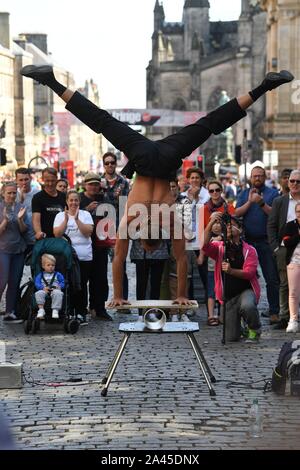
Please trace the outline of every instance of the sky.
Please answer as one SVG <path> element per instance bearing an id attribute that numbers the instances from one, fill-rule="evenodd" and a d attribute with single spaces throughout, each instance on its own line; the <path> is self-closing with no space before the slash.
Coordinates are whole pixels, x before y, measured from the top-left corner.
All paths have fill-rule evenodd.
<path id="1" fill-rule="evenodd" d="M 146 68 L 151 58 L 151 38 L 153 31 L 153 13 L 155 0 L 56 0 L 0 0 L 0 11 L 10 12 L 10 24 L 11 36 L 15 37 L 21 32 L 42 32 L 48 34 L 48 49 L 51 53 L 54 61 L 74 74 L 77 88 L 82 86 L 86 79 L 92 78 L 99 88 L 101 106 L 108 109 L 117 108 L 144 108 L 146 104 Z M 210 0 L 210 17 L 211 21 L 239 19 L 241 0 Z M 181 22 L 184 0 L 163 0 L 166 22 Z"/>

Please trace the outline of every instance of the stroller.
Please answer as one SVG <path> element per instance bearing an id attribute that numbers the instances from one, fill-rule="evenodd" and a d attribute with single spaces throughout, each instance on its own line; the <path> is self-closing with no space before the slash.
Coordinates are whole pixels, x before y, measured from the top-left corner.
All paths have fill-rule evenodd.
<path id="1" fill-rule="evenodd" d="M 36 302 L 34 294 L 36 290 L 33 279 L 41 272 L 41 256 L 45 253 L 52 254 L 56 259 L 56 270 L 62 273 L 65 279 L 65 288 L 63 289 L 64 295 L 62 308 L 59 313 L 59 319 L 52 319 L 50 304 L 50 296 L 46 298 L 45 307 L 45 323 L 63 323 L 64 332 L 74 334 L 79 330 L 80 322 L 75 315 L 70 300 L 72 291 L 80 289 L 80 274 L 76 268 L 76 254 L 70 244 L 64 238 L 46 238 L 35 243 L 31 256 L 31 272 L 32 278 L 20 288 L 20 306 L 23 302 L 22 314 L 24 319 L 24 330 L 26 334 L 35 333 L 40 330 L 40 320 L 36 318 L 38 308 Z"/>

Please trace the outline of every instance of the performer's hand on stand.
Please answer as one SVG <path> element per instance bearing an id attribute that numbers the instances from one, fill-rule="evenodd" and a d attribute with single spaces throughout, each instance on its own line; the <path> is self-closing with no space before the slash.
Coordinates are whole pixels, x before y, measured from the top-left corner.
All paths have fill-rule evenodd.
<path id="1" fill-rule="evenodd" d="M 122 298 L 114 298 L 109 302 L 108 307 L 114 307 L 112 308 L 119 306 L 126 305 L 130 305 L 130 303 L 129 301 Z"/>
<path id="2" fill-rule="evenodd" d="M 173 304 L 184 305 L 192 305 L 193 303 L 192 301 L 185 297 L 181 296 L 177 297 L 173 302 Z"/>

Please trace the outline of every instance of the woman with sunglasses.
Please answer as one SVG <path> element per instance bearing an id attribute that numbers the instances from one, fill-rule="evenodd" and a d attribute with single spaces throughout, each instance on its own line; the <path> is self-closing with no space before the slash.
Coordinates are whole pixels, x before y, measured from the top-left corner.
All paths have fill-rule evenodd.
<path id="1" fill-rule="evenodd" d="M 6 298 L 6 306 L 4 318 L 5 322 L 15 323 L 22 322 L 17 317 L 15 313 L 17 294 L 21 279 L 24 265 L 24 254 L 26 247 L 26 243 L 22 235 L 28 230 L 29 225 L 26 213 L 26 208 L 20 203 L 16 202 L 17 190 L 17 186 L 15 182 L 8 182 L 2 186 L 2 195 L 3 199 L 0 203 L 0 302 L 4 291 L 7 285 Z"/>
<path id="2" fill-rule="evenodd" d="M 235 211 L 234 207 L 231 203 L 227 203 L 222 196 L 223 188 L 221 183 L 217 180 L 213 180 L 208 183 L 208 190 L 210 198 L 206 203 L 204 207 L 204 226 L 206 227 L 210 219 L 212 213 L 216 212 L 220 212 L 222 213 L 227 212 L 231 215 L 234 215 Z"/>

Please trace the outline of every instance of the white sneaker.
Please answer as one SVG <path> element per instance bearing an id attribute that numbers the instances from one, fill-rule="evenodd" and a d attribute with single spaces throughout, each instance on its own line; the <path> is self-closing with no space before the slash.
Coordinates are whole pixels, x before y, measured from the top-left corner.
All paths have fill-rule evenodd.
<path id="1" fill-rule="evenodd" d="M 41 307 L 38 311 L 36 318 L 39 319 L 44 319 L 45 315 L 45 310 L 42 308 Z"/>
<path id="2" fill-rule="evenodd" d="M 171 319 L 172 322 L 178 322 L 178 315 L 176 314 L 172 314 Z"/>
<path id="3" fill-rule="evenodd" d="M 54 309 L 52 311 L 52 319 L 59 319 L 59 314 L 58 310 Z"/>
<path id="4" fill-rule="evenodd" d="M 287 325 L 286 332 L 289 333 L 294 333 L 298 332 L 298 322 L 295 320 L 289 320 L 288 327 Z"/>
<path id="5" fill-rule="evenodd" d="M 190 322 L 190 320 L 186 313 L 183 313 L 180 318 L 180 321 L 186 322 Z"/>

